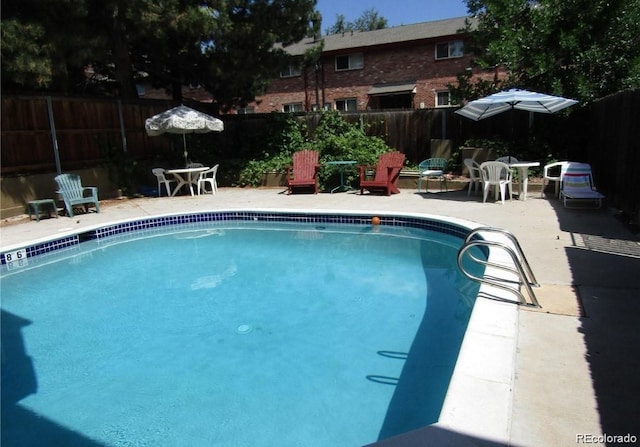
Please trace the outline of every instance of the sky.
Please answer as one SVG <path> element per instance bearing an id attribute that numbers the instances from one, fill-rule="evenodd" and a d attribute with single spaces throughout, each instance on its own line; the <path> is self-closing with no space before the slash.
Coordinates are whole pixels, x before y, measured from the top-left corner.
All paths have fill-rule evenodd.
<path id="1" fill-rule="evenodd" d="M 336 15 L 343 14 L 347 22 L 352 22 L 361 16 L 364 11 L 371 9 L 375 9 L 381 17 L 387 19 L 389 27 L 459 17 L 468 15 L 465 0 L 317 0 L 317 9 L 322 15 L 322 34 L 336 22 Z"/>

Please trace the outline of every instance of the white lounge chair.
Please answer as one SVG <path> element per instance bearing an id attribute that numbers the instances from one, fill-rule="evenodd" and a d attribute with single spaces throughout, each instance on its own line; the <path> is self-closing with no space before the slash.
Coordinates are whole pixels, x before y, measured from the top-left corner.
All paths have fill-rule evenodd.
<path id="1" fill-rule="evenodd" d="M 602 200 L 606 197 L 595 189 L 590 165 L 586 163 L 580 163 L 570 162 L 566 165 L 562 179 L 560 191 L 560 198 L 566 208 L 570 201 L 579 202 L 592 201 L 596 202 L 599 208 L 602 204 Z"/>

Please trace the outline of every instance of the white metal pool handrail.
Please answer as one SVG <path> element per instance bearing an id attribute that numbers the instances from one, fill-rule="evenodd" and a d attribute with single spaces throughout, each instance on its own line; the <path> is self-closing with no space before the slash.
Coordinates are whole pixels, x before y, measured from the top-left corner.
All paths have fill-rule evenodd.
<path id="1" fill-rule="evenodd" d="M 522 250 L 520 245 L 514 235 L 506 230 L 490 227 L 479 227 L 470 232 L 459 250 L 457 259 L 459 268 L 464 275 L 475 281 L 493 286 L 517 295 L 521 304 L 529 306 L 540 307 L 532 287 L 540 287 Z M 516 275 L 518 279 L 517 284 L 524 286 L 529 297 L 529 302 L 518 288 L 513 287 L 513 282 L 503 279 L 492 278 L 486 275 L 481 277 L 474 275 L 466 270 L 463 264 L 463 259 L 467 251 L 470 259 L 480 264 L 509 272 Z M 505 265 L 478 258 L 470 250 L 475 247 L 491 247 L 503 250 L 509 255 L 515 267 Z M 490 241 L 482 238 L 472 239 L 483 232 L 502 234 L 508 238 L 512 245 L 497 241 Z"/>

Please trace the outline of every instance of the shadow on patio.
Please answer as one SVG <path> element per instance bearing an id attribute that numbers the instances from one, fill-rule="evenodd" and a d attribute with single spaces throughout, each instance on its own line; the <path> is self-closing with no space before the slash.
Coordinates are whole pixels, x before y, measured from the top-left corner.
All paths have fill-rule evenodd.
<path id="1" fill-rule="evenodd" d="M 574 284 L 579 292 L 585 314 L 580 320 L 580 331 L 583 336 L 601 423 L 602 432 L 611 435 L 637 434 L 640 426 L 640 401 L 637 397 L 640 390 L 640 333 L 637 328 L 640 314 L 640 238 L 614 217 L 610 210 L 578 209 L 565 209 L 559 201 L 552 201 L 561 229 L 571 235 L 573 246 L 566 248 L 566 255 L 570 266 Z"/>

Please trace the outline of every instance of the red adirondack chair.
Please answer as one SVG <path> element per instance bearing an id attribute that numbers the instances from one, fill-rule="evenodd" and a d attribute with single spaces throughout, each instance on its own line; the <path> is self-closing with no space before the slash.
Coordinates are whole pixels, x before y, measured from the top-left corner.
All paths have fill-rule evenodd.
<path id="1" fill-rule="evenodd" d="M 371 192 L 376 191 L 384 191 L 388 196 L 392 194 L 400 192 L 397 186 L 398 179 L 405 160 L 405 155 L 400 152 L 396 151 L 382 154 L 379 158 L 377 166 L 360 166 L 360 192 L 362 195 L 365 188 Z M 370 177 L 370 171 L 376 170 L 372 180 Z"/>
<path id="2" fill-rule="evenodd" d="M 310 150 L 303 150 L 293 153 L 293 167 L 289 166 L 286 169 L 286 174 L 287 194 L 291 194 L 293 188 L 302 187 L 313 188 L 315 195 L 318 191 L 317 173 L 320 167 L 318 163 L 319 155 L 318 151 Z"/>

